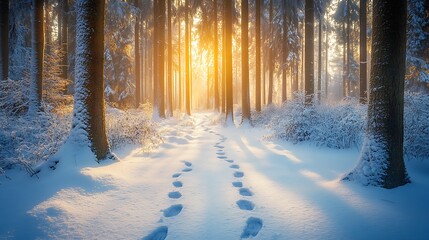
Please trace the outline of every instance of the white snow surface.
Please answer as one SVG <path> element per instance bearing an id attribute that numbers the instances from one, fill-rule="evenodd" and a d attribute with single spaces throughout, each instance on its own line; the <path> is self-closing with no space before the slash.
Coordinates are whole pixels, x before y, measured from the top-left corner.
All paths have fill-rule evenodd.
<path id="1" fill-rule="evenodd" d="M 412 183 L 395 189 L 388 190 L 339 180 L 356 165 L 359 154 L 357 149 L 339 150 L 316 147 L 308 143 L 295 145 L 290 143 L 264 140 L 267 130 L 258 128 L 211 125 L 214 114 L 198 113 L 183 120 L 171 119 L 163 120 L 161 132 L 165 139 L 159 148 L 149 153 L 144 153 L 140 147 L 131 145 L 116 152 L 121 161 L 106 161 L 97 165 L 91 152 L 71 145 L 63 146 L 61 159 L 56 170 L 41 171 L 38 178 L 30 178 L 24 171 L 12 170 L 7 173 L 10 179 L 0 178 L 0 239 L 154 239 L 155 235 L 172 239 L 238 239 L 242 238 L 267 239 L 429 239 L 429 161 L 410 161 L 406 163 Z"/>

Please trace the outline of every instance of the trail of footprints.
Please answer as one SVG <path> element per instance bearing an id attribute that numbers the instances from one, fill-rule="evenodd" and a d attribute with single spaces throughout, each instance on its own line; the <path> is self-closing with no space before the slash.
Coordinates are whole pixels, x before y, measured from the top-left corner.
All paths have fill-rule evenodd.
<path id="1" fill-rule="evenodd" d="M 178 190 L 183 187 L 183 182 L 178 179 L 183 174 L 192 171 L 192 162 L 183 161 L 185 168 L 179 173 L 174 173 L 172 176 L 173 180 L 172 184 L 176 189 L 168 193 L 168 197 L 175 200 L 181 198 L 182 194 Z M 151 232 L 150 234 L 143 238 L 143 240 L 163 240 L 167 237 L 168 233 L 168 226 L 160 226 Z M 169 207 L 163 210 L 162 211 L 164 217 L 168 218 L 176 216 L 180 214 L 183 209 L 183 204 L 174 204 Z"/>
<path id="2" fill-rule="evenodd" d="M 222 144 L 226 141 L 226 137 L 211 130 L 207 131 L 214 134 L 220 137 L 219 142 L 214 145 L 215 148 L 217 148 L 216 155 L 217 153 L 217 158 L 231 164 L 229 167 L 234 171 L 233 176 L 237 179 L 232 182 L 232 186 L 238 189 L 239 195 L 246 199 L 241 199 L 236 202 L 236 204 L 241 210 L 248 211 L 253 211 L 255 208 L 255 204 L 251 201 L 247 199 L 253 196 L 254 194 L 250 189 L 243 186 L 243 182 L 241 180 L 245 175 L 243 171 L 240 171 L 240 166 L 234 163 L 234 161 L 228 158 L 224 150 L 224 146 Z M 246 224 L 241 235 L 241 238 L 247 238 L 254 237 L 258 234 L 261 229 L 263 225 L 263 221 L 259 218 L 253 217 L 249 217 L 246 222 Z"/>

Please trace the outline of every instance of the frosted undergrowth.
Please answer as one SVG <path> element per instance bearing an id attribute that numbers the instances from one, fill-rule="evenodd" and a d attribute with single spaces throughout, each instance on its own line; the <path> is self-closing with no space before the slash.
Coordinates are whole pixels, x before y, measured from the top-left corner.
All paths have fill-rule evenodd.
<path id="1" fill-rule="evenodd" d="M 343 101 L 334 105 L 323 104 L 307 107 L 305 105 L 303 95 L 298 95 L 296 99 L 292 100 L 280 107 L 270 106 L 265 108 L 259 113 L 252 113 L 253 125 L 265 127 L 271 130 L 271 134 L 266 137 L 269 138 L 279 139 L 296 143 L 307 141 L 319 146 L 325 146 L 331 148 L 341 149 L 357 147 L 355 148 L 362 148 L 364 139 L 366 122 L 367 107 L 359 104 L 355 101 L 351 100 Z M 413 94 L 408 93 L 405 95 L 404 134 L 404 150 L 406 159 L 429 159 L 429 116 L 429 95 Z"/>
<path id="2" fill-rule="evenodd" d="M 47 160 L 58 151 L 67 138 L 71 127 L 71 114 L 61 115 L 50 112 L 48 106 L 44 106 L 45 112 L 39 114 L 31 118 L 26 115 L 9 115 L 3 112 L 0 112 L 0 145 L 0 176 L 3 170 L 18 166 L 22 167 L 33 175 L 33 167 Z M 106 119 L 106 125 L 109 142 L 113 150 L 128 144 L 135 144 L 141 146 L 146 151 L 151 149 L 161 142 L 161 138 L 158 132 L 156 124 L 151 121 L 147 112 L 143 108 L 135 110 L 122 111 L 112 108 L 107 108 Z"/>

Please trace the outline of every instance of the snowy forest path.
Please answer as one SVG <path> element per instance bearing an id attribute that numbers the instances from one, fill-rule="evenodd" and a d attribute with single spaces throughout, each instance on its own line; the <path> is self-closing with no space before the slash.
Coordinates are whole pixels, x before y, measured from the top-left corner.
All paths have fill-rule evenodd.
<path id="1" fill-rule="evenodd" d="M 266 129 L 241 126 L 223 126 L 215 121 L 223 117 L 213 113 L 196 113 L 191 117 L 180 119 L 169 118 L 160 122 L 159 130 L 164 139 L 163 143 L 151 152 L 145 152 L 138 146 L 128 146 L 115 151 L 121 161 L 96 163 L 79 158 L 62 161 L 55 171 L 47 172 L 35 180 L 18 171 L 10 177 L 15 180 L 0 184 L 0 211 L 9 221 L 0 220 L 0 238 L 14 236 L 18 239 L 176 239 L 205 239 L 210 240 L 251 238 L 264 240 L 295 239 L 328 239 L 334 237 L 342 239 L 404 239 L 415 232 L 427 237 L 427 225 L 414 223 L 427 223 L 428 179 L 415 174 L 412 185 L 391 191 L 363 187 L 338 181 L 340 177 L 355 165 L 358 154 L 357 150 L 335 150 L 315 147 L 308 144 L 294 144 L 270 140 L 265 137 L 270 134 Z M 35 196 L 16 203 L 8 199 L 22 199 L 23 193 L 24 188 L 26 196 Z M 403 228 L 412 230 L 402 232 Z M 412 191 L 417 188 L 424 191 Z"/>

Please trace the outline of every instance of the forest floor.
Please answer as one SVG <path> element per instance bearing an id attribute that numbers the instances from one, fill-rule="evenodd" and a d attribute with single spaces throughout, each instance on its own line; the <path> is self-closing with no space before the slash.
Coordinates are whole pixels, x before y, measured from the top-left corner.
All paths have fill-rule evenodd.
<path id="1" fill-rule="evenodd" d="M 120 162 L 104 162 L 100 164 L 85 162 L 81 155 L 66 156 L 55 171 L 46 172 L 37 178 L 31 178 L 23 172 L 18 170 L 8 173 L 9 179 L 2 179 L 0 183 L 0 239 L 165 239 L 238 239 L 242 238 L 269 239 L 429 239 L 429 161 L 411 161 L 406 164 L 413 183 L 391 190 L 361 186 L 354 183 L 340 181 L 341 177 L 355 166 L 359 154 L 357 149 L 337 150 L 317 147 L 307 143 L 297 145 L 265 139 L 268 130 L 248 127 L 225 127 L 212 123 L 213 114 L 197 113 L 190 119 L 183 120 L 171 119 L 163 121 L 161 131 L 164 137 L 164 143 L 150 153 L 146 153 L 138 146 L 128 146 L 117 151 Z"/>

